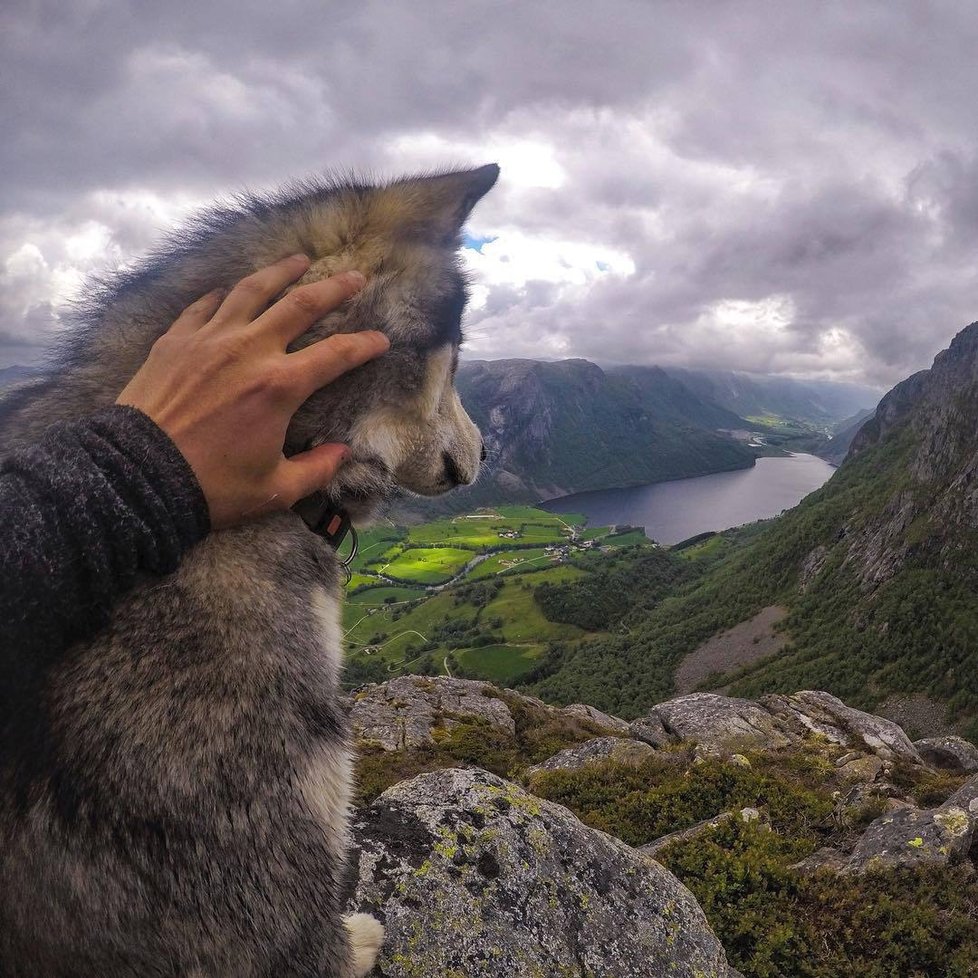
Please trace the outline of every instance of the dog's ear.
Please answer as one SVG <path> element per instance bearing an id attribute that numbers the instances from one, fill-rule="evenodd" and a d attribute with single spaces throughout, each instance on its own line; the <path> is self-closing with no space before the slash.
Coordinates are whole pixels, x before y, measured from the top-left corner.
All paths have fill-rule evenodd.
<path id="1" fill-rule="evenodd" d="M 402 204 L 407 204 L 411 211 L 414 221 L 452 238 L 458 233 L 477 202 L 490 190 L 497 180 L 500 170 L 497 164 L 488 164 L 476 169 L 457 171 L 409 180 L 394 185 L 389 189 L 399 192 Z"/>

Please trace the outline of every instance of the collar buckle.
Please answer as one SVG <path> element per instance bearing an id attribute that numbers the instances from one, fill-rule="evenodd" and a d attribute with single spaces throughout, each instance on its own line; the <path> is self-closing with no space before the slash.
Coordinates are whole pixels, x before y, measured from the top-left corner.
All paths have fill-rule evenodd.
<path id="1" fill-rule="evenodd" d="M 335 510 L 327 508 L 309 528 L 327 542 L 336 552 L 349 534 L 352 544 L 350 553 L 339 561 L 347 569 L 358 554 L 358 537 L 348 514 L 343 510 Z"/>

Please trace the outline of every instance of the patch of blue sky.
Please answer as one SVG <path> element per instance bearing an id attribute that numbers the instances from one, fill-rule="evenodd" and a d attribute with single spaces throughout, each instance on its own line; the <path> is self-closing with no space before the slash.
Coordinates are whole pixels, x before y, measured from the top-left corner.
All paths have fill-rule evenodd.
<path id="1" fill-rule="evenodd" d="M 497 239 L 497 236 L 486 235 L 482 236 L 465 233 L 463 236 L 463 247 L 477 252 L 481 254 L 483 248 L 486 244 L 491 243 Z"/>

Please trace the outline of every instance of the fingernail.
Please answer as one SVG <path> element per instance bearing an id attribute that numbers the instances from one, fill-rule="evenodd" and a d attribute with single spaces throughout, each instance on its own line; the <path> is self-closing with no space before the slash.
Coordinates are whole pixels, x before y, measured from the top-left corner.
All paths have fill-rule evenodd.
<path id="1" fill-rule="evenodd" d="M 339 454 L 338 461 L 338 465 L 341 466 L 348 462 L 351 457 L 351 452 L 349 448 L 345 447 Z"/>
<path id="2" fill-rule="evenodd" d="M 354 270 L 343 273 L 342 278 L 351 286 L 358 289 L 363 287 L 366 283 L 366 278 L 364 274 L 357 270 Z"/>
<path id="3" fill-rule="evenodd" d="M 310 263 L 311 260 L 307 254 L 301 253 L 297 253 L 290 256 L 287 260 L 296 261 L 300 261 L 304 263 Z"/>

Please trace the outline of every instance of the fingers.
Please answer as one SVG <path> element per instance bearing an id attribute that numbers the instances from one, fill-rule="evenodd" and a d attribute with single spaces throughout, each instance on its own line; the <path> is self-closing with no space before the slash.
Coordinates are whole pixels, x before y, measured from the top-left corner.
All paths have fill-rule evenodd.
<path id="1" fill-rule="evenodd" d="M 302 499 L 330 483 L 350 454 L 347 445 L 329 443 L 322 445 L 283 461 L 278 474 L 278 482 L 282 486 L 281 495 L 292 502 Z"/>
<path id="2" fill-rule="evenodd" d="M 172 325 L 168 331 L 172 335 L 188 335 L 195 332 L 208 322 L 219 308 L 226 293 L 224 289 L 215 289 L 205 295 L 186 308 Z"/>
<path id="3" fill-rule="evenodd" d="M 228 323 L 242 324 L 252 322 L 268 305 L 272 299 L 298 278 L 309 268 L 310 260 L 307 255 L 293 255 L 248 276 L 235 285 L 214 316 L 212 322 L 216 326 Z"/>
<path id="4" fill-rule="evenodd" d="M 383 333 L 369 330 L 352 333 L 343 333 L 330 336 L 288 356 L 290 364 L 290 374 L 296 378 L 296 386 L 304 399 L 320 388 L 333 381 L 345 373 L 356 368 L 385 353 L 390 348 L 390 341 Z"/>
<path id="5" fill-rule="evenodd" d="M 339 307 L 363 287 L 366 280 L 362 273 L 351 270 L 314 283 L 299 287 L 278 301 L 258 318 L 255 325 L 264 332 L 275 335 L 285 345 L 304 333 L 316 322 Z"/>

